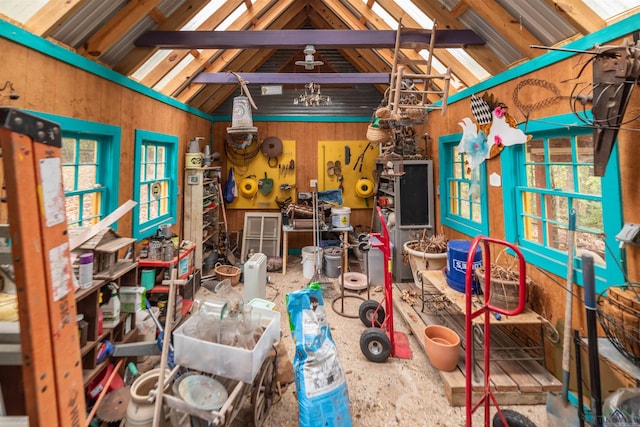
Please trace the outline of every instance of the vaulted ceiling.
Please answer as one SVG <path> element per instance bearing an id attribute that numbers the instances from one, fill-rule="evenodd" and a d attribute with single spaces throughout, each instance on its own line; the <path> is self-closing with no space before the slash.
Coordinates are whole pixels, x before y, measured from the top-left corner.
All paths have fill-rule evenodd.
<path id="1" fill-rule="evenodd" d="M 275 73 L 341 73 L 342 61 L 359 73 L 390 73 L 394 54 L 393 45 L 370 47 L 355 43 L 324 48 L 319 44 L 314 59 L 325 63 L 308 71 L 294 63 L 305 59 L 305 41 L 301 38 L 298 47 L 295 36 L 286 47 L 249 45 L 239 32 L 277 30 L 395 30 L 399 28 L 434 30 L 435 21 L 435 39 L 450 30 L 471 30 L 481 43 L 462 43 L 433 48 L 433 67 L 438 73 L 450 68 L 453 76 L 452 92 L 468 87 L 524 61 L 543 54 L 545 50 L 531 46 L 558 46 L 605 27 L 615 20 L 640 11 L 636 0 L 612 0 L 604 6 L 598 0 L 572 1 L 532 0 L 515 2 L 507 0 L 137 0 L 27 0 L 19 2 L 0 2 L 0 12 L 4 18 L 36 34 L 54 41 L 158 91 L 208 113 L 214 113 L 237 89 L 237 85 L 198 83 L 194 81 L 201 73 L 260 72 L 266 68 Z M 225 31 L 231 43 L 221 43 L 226 38 L 214 37 L 207 43 L 193 43 L 193 38 L 172 47 L 154 45 L 151 31 L 178 31 L 200 31 L 203 36 L 213 31 Z M 402 49 L 402 54 L 415 72 L 424 73 L 424 59 L 429 56 L 429 49 L 422 45 L 414 45 Z M 383 94 L 388 84 L 372 82 Z"/>

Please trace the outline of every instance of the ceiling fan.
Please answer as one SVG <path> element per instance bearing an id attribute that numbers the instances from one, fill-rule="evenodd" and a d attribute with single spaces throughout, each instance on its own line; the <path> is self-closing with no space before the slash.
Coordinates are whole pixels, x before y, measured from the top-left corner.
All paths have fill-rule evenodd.
<path id="1" fill-rule="evenodd" d="M 313 70 L 317 66 L 321 66 L 325 62 L 314 59 L 314 55 L 316 51 L 313 45 L 306 45 L 303 51 L 305 54 L 305 61 L 296 61 L 295 64 L 297 65 L 304 66 L 308 70 Z"/>

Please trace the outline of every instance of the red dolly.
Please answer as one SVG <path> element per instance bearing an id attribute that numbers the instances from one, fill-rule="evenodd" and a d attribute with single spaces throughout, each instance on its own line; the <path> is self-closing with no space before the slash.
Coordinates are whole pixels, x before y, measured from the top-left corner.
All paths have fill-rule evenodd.
<path id="1" fill-rule="evenodd" d="M 491 402 L 493 402 L 497 410 L 493 420 L 493 426 L 526 427 L 535 425 L 525 417 L 517 412 L 508 410 L 502 411 L 499 406 L 490 388 L 490 319 L 497 314 L 511 316 L 520 314 L 525 309 L 526 295 L 526 264 L 523 256 L 517 247 L 507 242 L 489 237 L 479 236 L 472 241 L 467 258 L 467 267 L 465 279 L 466 305 L 465 360 L 469 363 L 465 363 L 466 389 L 466 427 L 472 426 L 472 415 L 479 406 L 484 404 L 484 425 L 489 426 Z M 479 309 L 472 311 L 472 296 L 473 273 L 472 268 L 477 247 L 481 242 L 484 246 L 483 255 L 483 266 L 491 265 L 490 243 L 506 246 L 516 254 L 519 264 L 519 304 L 514 310 L 506 310 L 489 304 L 491 295 L 490 274 L 485 274 L 484 303 Z M 473 349 L 472 341 L 473 337 L 473 319 L 480 316 L 484 316 L 483 322 L 484 328 L 484 373 L 483 396 L 476 402 L 472 403 L 472 371 Z M 489 272 L 491 267 L 485 267 Z"/>
<path id="2" fill-rule="evenodd" d="M 359 309 L 359 317 L 364 325 L 368 327 L 362 334 L 360 340 L 360 348 L 367 359 L 371 361 L 381 363 L 385 361 L 389 356 L 408 359 L 412 357 L 411 351 L 407 335 L 399 331 L 394 331 L 392 294 L 393 290 L 393 284 L 391 272 L 391 256 L 389 234 L 380 207 L 376 207 L 377 213 L 381 226 L 381 233 L 370 233 L 369 237 L 374 236 L 379 241 L 371 243 L 361 239 L 360 250 L 367 251 L 372 247 L 381 249 L 384 257 L 384 297 L 381 303 L 374 300 L 367 300 L 362 303 Z"/>

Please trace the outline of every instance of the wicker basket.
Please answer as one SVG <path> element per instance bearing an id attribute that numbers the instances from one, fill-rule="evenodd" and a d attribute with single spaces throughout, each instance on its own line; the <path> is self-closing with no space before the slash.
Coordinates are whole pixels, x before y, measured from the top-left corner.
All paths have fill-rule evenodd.
<path id="1" fill-rule="evenodd" d="M 236 286 L 239 282 L 240 277 L 242 270 L 239 268 L 234 266 L 221 264 L 217 263 L 214 269 L 217 276 L 220 280 L 229 279 L 232 286 Z"/>
<path id="2" fill-rule="evenodd" d="M 600 295 L 598 299 L 598 308 L 597 312 L 601 326 L 607 337 L 614 347 L 630 361 L 640 367 L 640 299 L 638 296 L 640 292 L 640 287 L 636 284 L 628 284 L 620 287 L 613 286 L 608 289 L 607 296 Z"/>
<path id="3" fill-rule="evenodd" d="M 386 142 L 390 139 L 390 132 L 386 129 L 376 128 L 370 125 L 369 125 L 367 129 L 366 136 L 367 140 L 372 144 L 375 145 Z"/>

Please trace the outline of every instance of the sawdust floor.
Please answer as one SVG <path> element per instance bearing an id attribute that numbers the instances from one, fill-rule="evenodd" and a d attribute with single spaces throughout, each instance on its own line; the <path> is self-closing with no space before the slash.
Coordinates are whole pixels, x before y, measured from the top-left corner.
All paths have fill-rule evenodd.
<path id="1" fill-rule="evenodd" d="M 400 316 L 395 315 L 394 328 L 408 335 L 412 353 L 412 359 L 389 358 L 385 363 L 375 363 L 368 361 L 361 351 L 359 343 L 360 337 L 365 328 L 359 318 L 350 318 L 340 315 L 336 311 L 357 316 L 361 300 L 350 298 L 344 299 L 344 310 L 340 299 L 336 302 L 334 311 L 332 302 L 341 295 L 338 279 L 330 279 L 335 283 L 323 292 L 332 336 L 337 346 L 341 363 L 347 378 L 353 426 L 371 427 L 390 426 L 466 426 L 465 407 L 452 407 L 446 398 L 439 372 L 432 367 L 418 339 Z M 293 360 L 294 346 L 289 327 L 285 301 L 285 294 L 301 289 L 310 281 L 303 276 L 300 257 L 290 256 L 286 277 L 279 272 L 269 272 L 271 284 L 267 285 L 267 298 L 275 303 L 281 314 L 282 341 L 286 344 L 289 359 Z M 299 426 L 299 414 L 295 386 L 292 382 L 286 387 L 271 408 L 265 422 L 264 427 Z M 546 405 L 500 407 L 516 410 L 527 417 L 539 427 L 547 426 Z M 252 425 L 252 410 L 240 412 L 234 421 L 233 427 Z M 473 425 L 483 426 L 482 407 L 473 414 Z M 383 292 L 371 290 L 371 299 L 381 301 Z M 345 291 L 345 295 L 359 295 L 351 291 Z M 365 290 L 360 296 L 368 297 Z"/>

